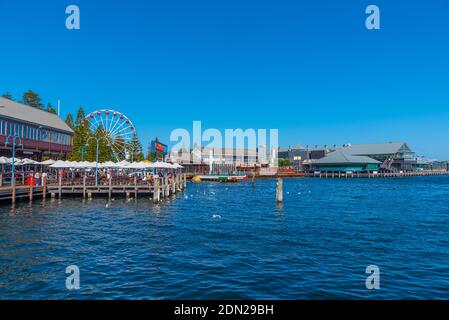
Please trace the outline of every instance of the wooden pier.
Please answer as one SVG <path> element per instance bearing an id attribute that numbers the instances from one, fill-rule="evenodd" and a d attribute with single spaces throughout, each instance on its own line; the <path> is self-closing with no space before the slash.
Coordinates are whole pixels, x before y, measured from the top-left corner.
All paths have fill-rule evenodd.
<path id="1" fill-rule="evenodd" d="M 443 170 L 436 170 L 430 171 L 405 172 L 343 172 L 328 172 L 324 171 L 320 172 L 311 172 L 305 173 L 304 177 L 326 178 L 330 179 L 341 178 L 400 178 L 405 177 L 426 176 L 449 175 L 449 171 Z"/>
<path id="2" fill-rule="evenodd" d="M 11 187 L 0 187 L 0 204 L 13 204 L 17 201 L 22 200 L 30 200 L 51 198 L 54 199 L 61 199 L 64 197 L 79 197 L 85 199 L 91 199 L 94 197 L 106 197 L 110 200 L 116 197 L 123 197 L 127 199 L 136 199 L 143 198 L 150 199 L 155 203 L 160 201 L 177 193 L 185 190 L 187 186 L 187 179 L 186 174 L 178 174 L 171 178 L 165 177 L 154 178 L 151 183 L 133 178 L 119 181 L 111 177 L 106 183 L 102 183 L 96 186 L 92 183 L 92 179 L 88 180 L 86 177 L 76 181 L 70 180 L 66 182 L 60 177 L 57 183 L 48 183 L 44 182 L 42 186 L 31 186 L 23 185 Z"/>

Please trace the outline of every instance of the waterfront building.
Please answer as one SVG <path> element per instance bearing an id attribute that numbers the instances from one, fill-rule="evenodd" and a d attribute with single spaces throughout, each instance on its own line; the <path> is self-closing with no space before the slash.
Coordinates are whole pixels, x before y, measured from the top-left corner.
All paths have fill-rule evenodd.
<path id="1" fill-rule="evenodd" d="M 323 172 L 373 172 L 378 171 L 380 166 L 381 162 L 366 156 L 356 156 L 345 153 L 341 151 L 336 151 L 329 153 L 326 157 L 319 159 L 311 161 L 312 169 Z"/>
<path id="2" fill-rule="evenodd" d="M 287 148 L 280 148 L 278 154 L 279 159 L 289 160 L 294 168 L 299 169 L 303 167 L 311 164 L 312 160 L 315 160 L 323 158 L 330 152 L 335 151 L 326 147 L 320 147 L 316 146 L 313 148 L 309 148 L 309 146 L 303 148 L 299 145 L 294 145 L 293 147 Z"/>
<path id="3" fill-rule="evenodd" d="M 381 169 L 388 171 L 415 171 L 417 167 L 417 159 L 416 155 L 408 145 L 407 143 L 403 142 L 387 142 L 389 143 L 357 144 L 352 145 L 348 144 L 336 150 L 355 156 L 366 156 L 379 161 L 382 162 Z"/>
<path id="4" fill-rule="evenodd" d="M 64 159 L 68 153 L 72 152 L 73 131 L 58 115 L 36 108 L 32 107 L 0 97 L 0 156 L 12 157 L 11 145 L 5 144 L 9 136 L 16 136 L 21 138 L 22 146 L 16 148 L 16 157 L 30 158 L 41 161 L 44 156 L 54 159 Z"/>

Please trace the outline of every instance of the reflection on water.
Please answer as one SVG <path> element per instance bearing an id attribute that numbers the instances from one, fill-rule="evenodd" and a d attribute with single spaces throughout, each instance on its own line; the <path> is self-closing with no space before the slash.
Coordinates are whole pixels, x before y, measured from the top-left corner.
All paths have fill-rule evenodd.
<path id="1" fill-rule="evenodd" d="M 259 180 L 253 189 L 250 182 L 239 184 L 189 184 L 187 191 L 156 205 L 145 199 L 128 201 L 118 198 L 108 203 L 106 199 L 81 200 L 71 199 L 38 201 L 0 207 L 0 298 L 52 299 L 56 298 L 77 299 L 109 298 L 122 299 L 215 299 L 259 299 L 356 298 L 360 299 L 395 298 L 447 298 L 449 291 L 449 178 L 440 176 L 399 179 L 343 179 L 339 180 L 301 179 L 284 180 L 284 204 L 278 205 L 275 200 L 275 180 Z M 65 289 L 65 268 L 70 265 L 78 265 L 81 273 L 81 290 L 73 292 Z M 365 290 L 366 267 L 373 264 L 381 268 L 381 291 Z"/>

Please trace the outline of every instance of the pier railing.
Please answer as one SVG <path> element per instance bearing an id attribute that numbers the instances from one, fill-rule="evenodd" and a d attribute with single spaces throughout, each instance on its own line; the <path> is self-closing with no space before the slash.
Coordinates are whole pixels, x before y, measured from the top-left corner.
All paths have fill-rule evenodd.
<path id="1" fill-rule="evenodd" d="M 48 196 L 61 199 L 65 195 L 76 196 L 90 199 L 94 196 L 108 196 L 109 199 L 122 196 L 128 198 L 132 198 L 136 199 L 141 196 L 151 198 L 154 202 L 158 202 L 162 199 L 173 195 L 186 189 L 187 183 L 187 178 L 185 173 L 177 173 L 164 176 L 102 176 L 96 181 L 95 176 L 90 175 L 76 176 L 68 176 L 62 175 L 58 176 L 44 177 L 38 185 L 31 183 L 29 185 L 15 184 L 12 186 L 4 186 L 0 188 L 0 204 L 10 202 L 15 203 L 17 199 L 29 199 L 31 202 L 35 197 L 40 197 L 44 199 Z"/>

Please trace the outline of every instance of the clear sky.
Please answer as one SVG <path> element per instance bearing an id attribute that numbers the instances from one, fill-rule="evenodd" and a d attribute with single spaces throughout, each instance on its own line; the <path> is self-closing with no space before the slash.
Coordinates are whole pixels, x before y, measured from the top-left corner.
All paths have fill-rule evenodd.
<path id="1" fill-rule="evenodd" d="M 58 98 L 62 100 L 62 116 L 77 109 L 81 105 L 88 111 L 104 108 L 114 108 L 128 115 L 134 123 L 144 144 L 156 136 L 168 142 L 170 132 L 176 128 L 192 128 L 192 120 L 201 120 L 205 128 L 278 128 L 281 146 L 406 141 L 420 154 L 430 158 L 449 159 L 449 0 L 408 1 L 402 0 L 341 1 L 257 0 L 148 0 L 109 1 L 104 0 L 40 1 L 0 0 L 0 94 L 7 91 L 18 97 L 24 90 L 33 89 L 55 105 Z M 79 5 L 81 12 L 81 31 L 70 31 L 65 28 L 65 7 L 70 4 Z M 365 25 L 365 8 L 370 4 L 379 5 L 381 12 L 381 30 L 366 30 Z"/>

